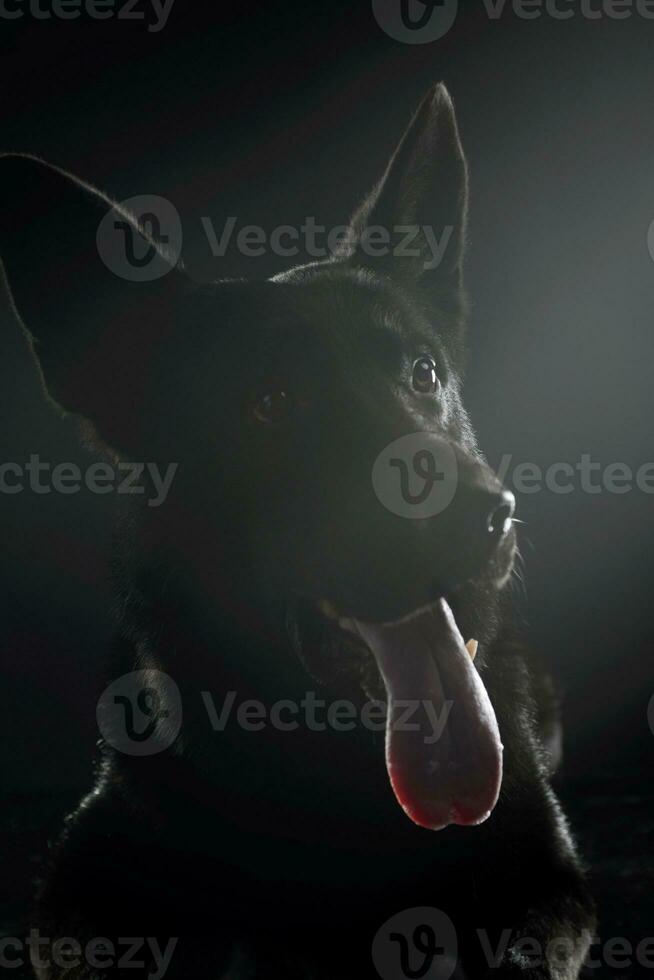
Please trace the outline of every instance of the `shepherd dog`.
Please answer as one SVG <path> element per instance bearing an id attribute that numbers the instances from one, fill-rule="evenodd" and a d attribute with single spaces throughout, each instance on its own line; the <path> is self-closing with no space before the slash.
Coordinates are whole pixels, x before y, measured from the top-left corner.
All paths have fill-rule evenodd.
<path id="1" fill-rule="evenodd" d="M 95 783 L 52 842 L 35 897 L 33 921 L 44 941 L 31 961 L 40 980 L 115 977 L 319 980 L 479 977 L 574 980 L 582 967 L 594 926 L 594 907 L 583 866 L 550 781 L 556 762 L 557 712 L 548 682 L 524 643 L 512 583 L 517 551 L 515 500 L 484 460 L 462 400 L 468 305 L 463 277 L 468 215 L 468 172 L 451 97 L 441 82 L 419 104 L 385 170 L 327 256 L 265 279 L 195 282 L 152 224 L 63 170 L 25 154 L 0 157 L 0 253 L 12 302 L 52 403 L 79 419 L 83 438 L 109 466 L 134 465 L 138 492 L 117 499 L 115 556 L 116 632 L 98 708 L 100 734 Z M 99 231 L 108 221 L 134 253 L 160 263 L 157 275 L 118 275 L 104 255 Z M 165 505 L 153 507 L 146 461 L 176 471 Z"/>

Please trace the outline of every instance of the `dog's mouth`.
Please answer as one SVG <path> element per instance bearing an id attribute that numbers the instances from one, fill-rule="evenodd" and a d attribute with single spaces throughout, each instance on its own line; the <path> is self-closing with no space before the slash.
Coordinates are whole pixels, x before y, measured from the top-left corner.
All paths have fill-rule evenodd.
<path id="1" fill-rule="evenodd" d="M 497 801 L 502 778 L 502 746 L 496 716 L 488 694 L 475 664 L 476 640 L 465 642 L 446 598 L 441 599 L 393 623 L 372 623 L 353 618 L 340 618 L 330 603 L 320 603 L 322 615 L 331 625 L 332 644 L 335 632 L 339 634 L 340 653 L 344 645 L 358 665 L 362 686 L 374 695 L 382 680 L 387 707 L 385 743 L 386 765 L 391 786 L 401 808 L 416 825 L 436 831 L 451 824 L 478 825 L 488 818 Z M 372 658 L 376 666 L 377 680 L 370 674 Z"/>

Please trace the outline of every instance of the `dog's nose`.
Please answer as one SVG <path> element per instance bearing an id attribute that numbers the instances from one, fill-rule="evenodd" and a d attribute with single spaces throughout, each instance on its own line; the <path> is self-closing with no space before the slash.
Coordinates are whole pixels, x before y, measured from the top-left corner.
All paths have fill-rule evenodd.
<path id="1" fill-rule="evenodd" d="M 491 505 L 487 507 L 485 519 L 486 523 L 485 529 L 487 534 L 493 542 L 499 542 L 510 529 L 515 508 L 515 497 L 511 491 L 502 488 L 500 492 L 492 494 L 492 501 L 487 502 Z"/>

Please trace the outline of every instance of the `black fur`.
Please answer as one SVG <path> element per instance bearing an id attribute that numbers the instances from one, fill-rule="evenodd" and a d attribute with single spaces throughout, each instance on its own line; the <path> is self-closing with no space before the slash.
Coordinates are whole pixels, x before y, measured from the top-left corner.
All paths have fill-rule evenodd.
<path id="1" fill-rule="evenodd" d="M 180 464 L 169 498 L 159 509 L 134 496 L 117 521 L 116 572 L 120 617 L 110 679 L 137 668 L 165 670 L 179 685 L 184 706 L 183 731 L 172 748 L 141 759 L 103 746 L 96 787 L 67 821 L 39 896 L 38 927 L 48 937 L 180 937 L 168 977 L 374 978 L 370 942 L 382 923 L 398 910 L 425 905 L 445 909 L 457 924 L 462 967 L 473 978 L 487 973 L 476 929 L 487 929 L 494 948 L 507 928 L 512 934 L 495 975 L 571 979 L 577 975 L 593 926 L 593 909 L 565 821 L 548 781 L 549 761 L 538 719 L 551 720 L 546 696 L 512 627 L 509 599 L 497 586 L 513 560 L 513 531 L 492 554 L 480 551 L 467 527 L 478 483 L 498 489 L 479 452 L 461 398 L 466 303 L 462 283 L 468 176 L 449 95 L 439 85 L 423 100 L 383 178 L 353 220 L 351 237 L 334 259 L 294 270 L 271 281 L 193 285 L 179 268 L 154 283 L 131 284 L 112 275 L 98 258 L 94 234 L 110 200 L 40 160 L 14 155 L 0 158 L 1 254 L 12 295 L 54 402 L 86 419 L 110 457 Z M 366 619 L 395 620 L 429 601 L 446 592 L 463 634 L 480 638 L 478 664 L 496 711 L 505 748 L 505 775 L 499 804 L 486 824 L 432 833 L 412 825 L 393 798 L 384 765 L 382 736 L 359 730 L 349 733 L 211 731 L 199 692 L 237 691 L 239 700 L 300 699 L 319 682 L 324 699 L 347 697 L 358 703 L 384 692 L 370 654 L 334 628 L 325 608 Z M 455 447 L 463 481 L 453 505 L 425 531 L 384 511 L 372 493 L 370 469 L 379 451 L 393 439 L 416 429 L 429 430 Z M 428 273 L 419 258 L 368 257 L 361 241 L 368 225 L 452 227 L 444 262 Z M 435 356 L 443 386 L 440 400 L 414 396 L 406 380 L 407 364 L 426 350 Z M 574 938 L 575 955 L 534 968 L 514 945 L 520 939 Z M 278 386 L 294 392 L 296 412 L 284 425 L 261 423 L 251 409 L 261 394 Z M 63 968 L 40 969 L 41 977 L 64 977 Z M 87 978 L 111 972 L 89 968 L 73 975 Z"/>

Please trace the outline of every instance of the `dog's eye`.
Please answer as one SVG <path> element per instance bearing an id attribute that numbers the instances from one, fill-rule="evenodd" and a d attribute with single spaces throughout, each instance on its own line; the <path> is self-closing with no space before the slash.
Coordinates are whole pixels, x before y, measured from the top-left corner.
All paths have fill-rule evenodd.
<path id="1" fill-rule="evenodd" d="M 415 390 L 419 392 L 428 394 L 437 392 L 440 387 L 440 383 L 437 372 L 435 360 L 430 355 L 423 355 L 415 361 L 413 366 L 412 385 Z"/>
<path id="2" fill-rule="evenodd" d="M 280 389 L 267 392 L 260 397 L 253 406 L 253 411 L 256 419 L 261 422 L 266 423 L 277 423 L 283 421 L 292 412 L 294 405 L 291 395 L 285 390 Z"/>

